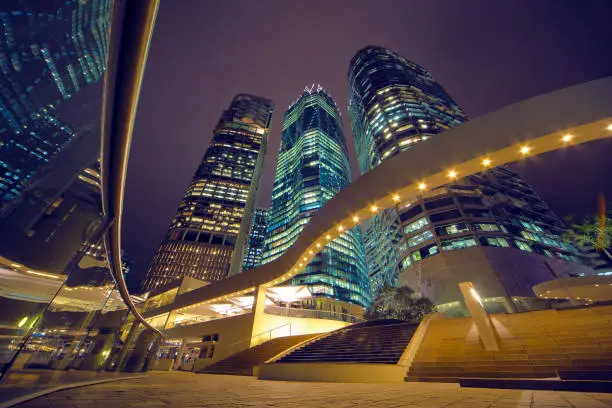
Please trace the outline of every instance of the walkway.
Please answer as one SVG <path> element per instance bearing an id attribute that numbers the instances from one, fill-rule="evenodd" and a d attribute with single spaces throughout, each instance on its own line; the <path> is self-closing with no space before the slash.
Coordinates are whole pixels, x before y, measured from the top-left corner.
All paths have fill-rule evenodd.
<path id="1" fill-rule="evenodd" d="M 359 407 L 402 407 L 425 408 L 433 407 L 476 408 L 509 408 L 513 407 L 536 408 L 595 408 L 612 407 L 612 394 L 605 394 L 565 392 L 480 389 L 461 389 L 455 384 L 423 383 L 377 384 L 311 383 L 260 381 L 252 377 L 205 375 L 207 374 L 175 373 L 154 373 L 146 378 L 114 382 L 62 391 L 19 405 L 20 408 L 59 407 L 113 407 L 247 407 L 251 408 L 266 407 L 332 407 L 336 408 Z"/>
<path id="2" fill-rule="evenodd" d="M 116 379 L 116 378 L 141 376 L 144 373 L 130 373 L 102 372 L 71 370 L 70 371 L 26 369 L 28 370 L 11 370 L 7 376 L 0 384 L 0 407 L 5 402 L 20 397 L 30 395 L 37 392 L 52 388 L 69 384 L 84 383 L 88 383 L 94 381 Z"/>

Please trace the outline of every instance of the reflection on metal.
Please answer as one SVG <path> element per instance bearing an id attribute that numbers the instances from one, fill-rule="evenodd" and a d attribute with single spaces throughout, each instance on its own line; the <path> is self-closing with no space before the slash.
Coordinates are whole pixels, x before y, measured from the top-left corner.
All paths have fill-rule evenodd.
<path id="1" fill-rule="evenodd" d="M 159 5 L 159 0 L 129 0 L 125 5 L 123 20 L 114 19 L 111 29 L 111 48 L 116 54 L 109 54 L 107 74 L 105 79 L 102 120 L 101 172 L 102 176 L 102 202 L 104 214 L 114 221 L 104 239 L 111 272 L 116 281 L 122 298 L 138 321 L 160 336 L 161 332 L 146 323 L 131 301 L 122 272 L 121 247 L 121 231 L 124 194 L 128 159 L 137 106 L 151 39 Z M 120 2 L 115 2 L 118 9 Z"/>

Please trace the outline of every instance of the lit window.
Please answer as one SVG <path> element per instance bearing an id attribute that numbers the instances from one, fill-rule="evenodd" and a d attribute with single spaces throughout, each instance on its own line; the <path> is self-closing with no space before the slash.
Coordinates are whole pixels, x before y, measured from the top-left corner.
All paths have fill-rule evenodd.
<path id="1" fill-rule="evenodd" d="M 514 240 L 514 242 L 518 248 L 524 251 L 533 252 L 533 251 L 530 245 L 523 241 L 518 240 Z M 549 251 L 545 251 L 548 252 L 550 255 L 547 256 L 552 256 L 552 253 L 551 255 Z"/>
<path id="2" fill-rule="evenodd" d="M 468 238 L 464 239 L 459 239 L 444 241 L 442 241 L 441 245 L 443 250 L 447 251 L 466 248 L 473 247 L 477 246 L 476 240 L 472 238 Z"/>
<path id="3" fill-rule="evenodd" d="M 443 236 L 452 235 L 456 234 L 470 231 L 466 223 L 458 223 L 436 228 L 436 232 L 439 236 Z"/>
<path id="4" fill-rule="evenodd" d="M 422 217 L 404 227 L 404 232 L 408 234 L 409 233 L 416 231 L 422 228 L 427 225 L 428 225 L 428 222 L 426 217 Z"/>
<path id="5" fill-rule="evenodd" d="M 412 237 L 408 240 L 408 246 L 411 247 L 417 246 L 423 242 L 434 238 L 434 237 L 433 233 L 429 230 L 428 230 L 416 235 Z"/>
<path id="6" fill-rule="evenodd" d="M 474 230 L 479 231 L 493 232 L 497 232 L 501 230 L 499 226 L 497 224 L 489 223 L 475 223 L 473 224 Z"/>
<path id="7" fill-rule="evenodd" d="M 488 238 L 484 238 L 481 242 L 483 242 L 485 245 L 499 247 L 510 247 L 510 245 L 508 241 L 504 238 L 496 237 L 486 237 Z"/>

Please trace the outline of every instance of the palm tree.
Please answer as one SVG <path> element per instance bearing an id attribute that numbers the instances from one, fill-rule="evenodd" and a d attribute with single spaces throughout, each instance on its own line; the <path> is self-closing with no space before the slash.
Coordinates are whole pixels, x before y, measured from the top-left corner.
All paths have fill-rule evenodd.
<path id="1" fill-rule="evenodd" d="M 585 217 L 581 222 L 578 222 L 571 216 L 564 218 L 571 228 L 563 236 L 564 240 L 569 241 L 580 247 L 592 247 L 599 251 L 603 252 L 610 262 L 612 260 L 612 256 L 609 251 L 612 245 L 612 217 L 602 215 L 594 217 L 590 216 Z"/>

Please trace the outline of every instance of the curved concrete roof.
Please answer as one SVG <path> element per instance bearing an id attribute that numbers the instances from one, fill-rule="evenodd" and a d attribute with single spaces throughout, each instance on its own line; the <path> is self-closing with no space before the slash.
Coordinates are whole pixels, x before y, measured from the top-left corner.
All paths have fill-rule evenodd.
<path id="1" fill-rule="evenodd" d="M 331 199 L 314 215 L 292 247 L 282 256 L 273 262 L 197 289 L 177 297 L 174 303 L 146 315 L 151 315 L 182 308 L 199 303 L 219 301 L 224 296 L 235 296 L 252 290 L 258 285 L 273 286 L 291 278 L 313 257 L 321 246 L 341 233 L 343 228 L 349 228 L 369 217 L 375 212 L 415 198 L 422 191 L 451 182 L 455 171 L 458 178 L 482 171 L 491 166 L 497 166 L 531 156 L 573 145 L 612 136 L 612 76 L 529 99 L 475 119 L 436 136 L 431 139 L 393 157 L 359 178 Z M 490 164 L 484 165 L 483 159 L 491 160 Z"/>

